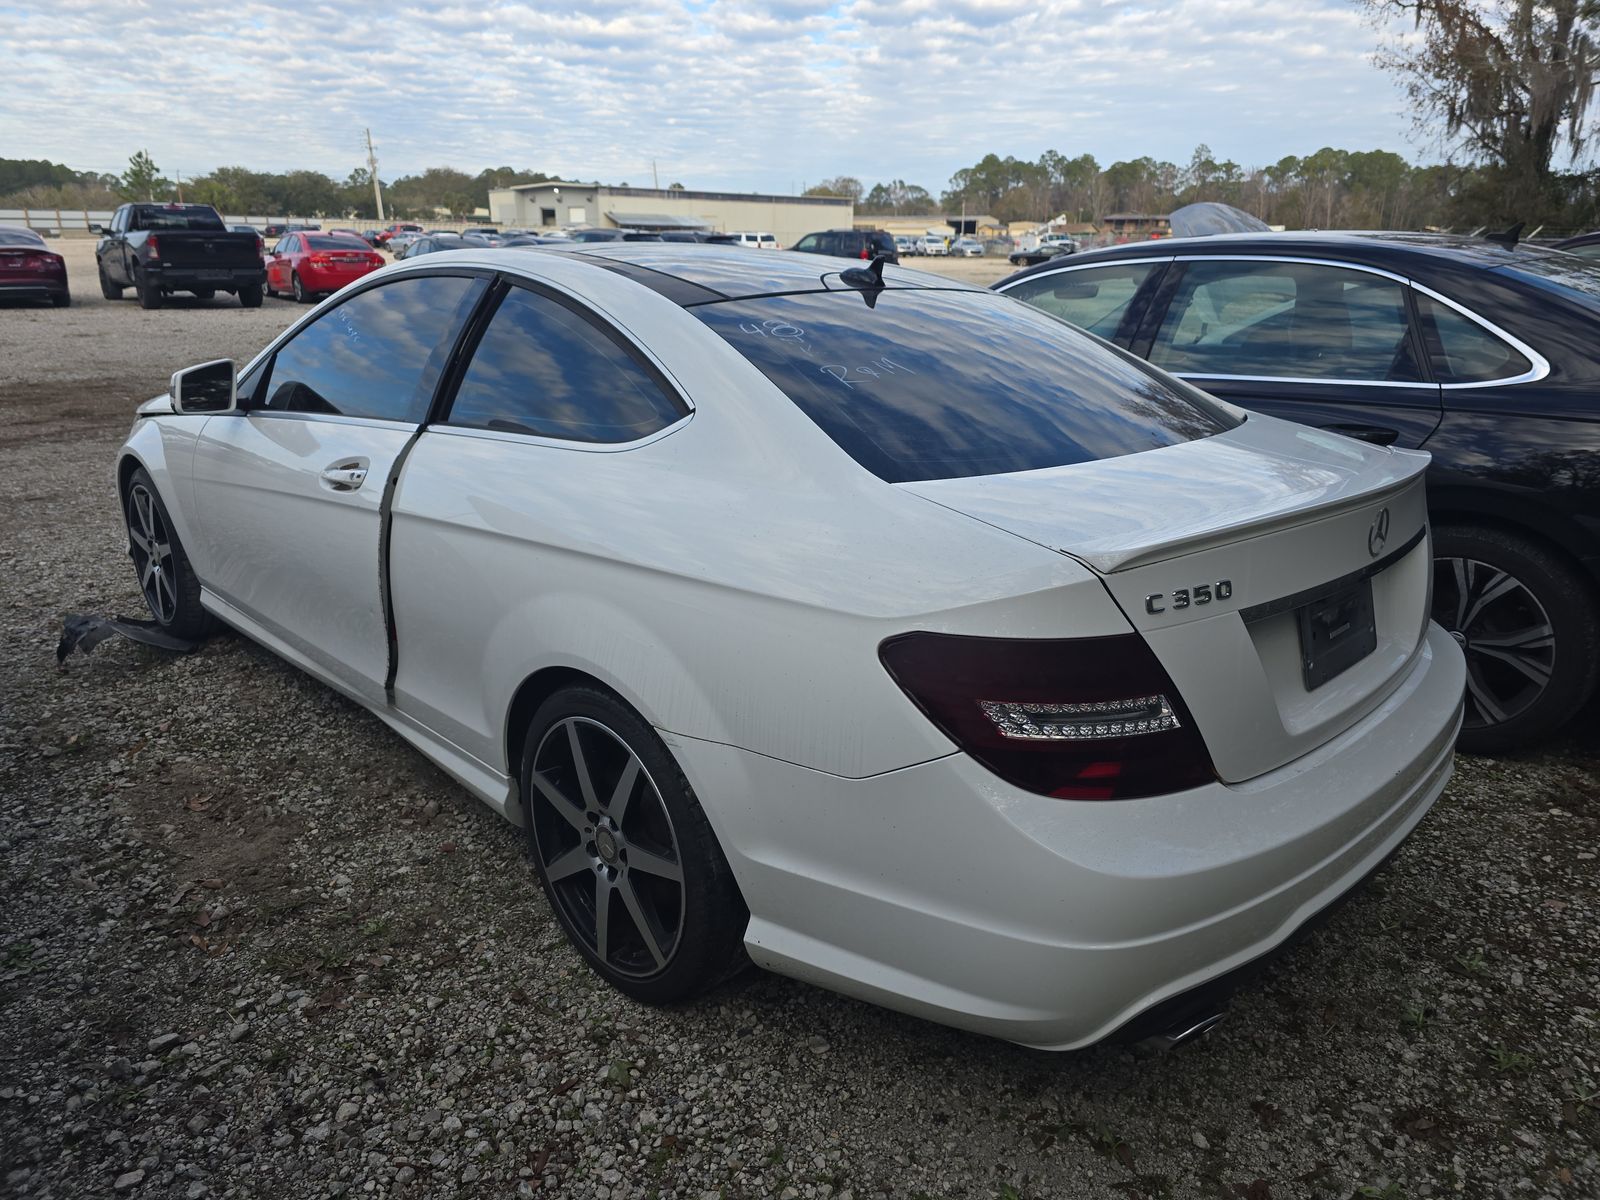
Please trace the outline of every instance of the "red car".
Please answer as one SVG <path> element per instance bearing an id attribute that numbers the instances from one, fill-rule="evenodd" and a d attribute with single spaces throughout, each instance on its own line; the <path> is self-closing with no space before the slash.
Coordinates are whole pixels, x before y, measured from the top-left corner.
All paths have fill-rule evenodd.
<path id="1" fill-rule="evenodd" d="M 64 258 L 48 249 L 42 237 L 26 228 L 0 225 L 0 299 L 48 300 L 57 307 L 65 307 L 71 303 Z"/>
<path id="2" fill-rule="evenodd" d="M 317 295 L 332 293 L 386 264 L 383 256 L 373 251 L 359 237 L 312 232 L 295 232 L 284 235 L 266 258 L 266 290 L 268 295 L 291 294 L 297 302 L 308 303 Z"/>
<path id="3" fill-rule="evenodd" d="M 422 233 L 422 227 L 418 224 L 397 222 L 379 232 L 376 236 L 379 245 L 387 245 L 390 240 L 399 233 Z"/>

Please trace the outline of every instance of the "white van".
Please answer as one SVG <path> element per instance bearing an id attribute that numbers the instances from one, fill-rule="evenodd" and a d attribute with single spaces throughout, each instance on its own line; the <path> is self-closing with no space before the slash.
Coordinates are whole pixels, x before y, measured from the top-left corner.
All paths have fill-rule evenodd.
<path id="1" fill-rule="evenodd" d="M 737 239 L 739 245 L 755 248 L 776 250 L 781 248 L 775 236 L 767 232 L 752 232 L 743 231 L 731 233 L 731 236 Z"/>

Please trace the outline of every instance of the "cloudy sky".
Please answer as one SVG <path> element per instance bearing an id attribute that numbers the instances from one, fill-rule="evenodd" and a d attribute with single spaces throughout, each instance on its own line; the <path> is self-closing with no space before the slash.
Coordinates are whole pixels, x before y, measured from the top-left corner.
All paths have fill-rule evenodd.
<path id="1" fill-rule="evenodd" d="M 1378 37 L 1351 0 L 1120 2 L 1116 0 L 612 0 L 515 2 L 443 0 L 290 4 L 253 0 L 0 0 L 0 155 L 58 160 L 77 168 L 120 172 L 133 149 L 148 148 L 164 172 L 192 175 L 226 164 L 272 171 L 307 166 L 342 178 L 363 159 L 362 127 L 371 126 L 385 179 L 434 165 L 530 167 L 572 178 L 649 184 L 654 160 L 663 184 L 786 192 L 835 174 L 918 182 L 937 193 L 954 171 L 990 151 L 1032 159 L 1048 148 L 1110 162 L 1146 154 L 1185 163 L 1197 142 L 1248 167 L 1332 145 L 1352 149 L 1388 148 L 1417 159 L 1398 91 L 1368 60 Z"/>

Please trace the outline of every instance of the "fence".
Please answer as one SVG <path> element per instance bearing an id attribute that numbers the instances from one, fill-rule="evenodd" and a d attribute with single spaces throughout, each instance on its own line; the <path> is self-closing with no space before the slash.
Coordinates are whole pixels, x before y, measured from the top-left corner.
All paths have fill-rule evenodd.
<path id="1" fill-rule="evenodd" d="M 88 235 L 94 233 L 94 226 L 108 226 L 115 210 L 81 210 L 49 208 L 0 208 L 0 225 L 20 225 L 47 236 L 64 235 Z M 225 225 L 249 225 L 261 229 L 268 225 L 280 226 L 291 223 L 368 228 L 379 224 L 369 219 L 354 220 L 335 216 L 329 217 L 286 215 L 222 215 Z M 434 218 L 428 228 L 465 229 L 478 222 L 453 219 Z"/>

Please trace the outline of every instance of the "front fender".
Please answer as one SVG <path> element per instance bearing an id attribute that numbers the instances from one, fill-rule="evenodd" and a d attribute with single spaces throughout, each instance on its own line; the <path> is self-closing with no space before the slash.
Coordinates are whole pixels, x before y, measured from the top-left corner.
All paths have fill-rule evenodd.
<path id="1" fill-rule="evenodd" d="M 141 467 L 148 473 L 166 508 L 175 531 L 197 575 L 203 582 L 208 576 L 208 564 L 201 559 L 202 544 L 193 525 L 194 511 L 192 465 L 195 446 L 206 422 L 212 418 L 207 414 L 172 414 L 164 396 L 143 405 L 127 438 L 119 449 L 114 477 L 118 508 L 122 506 L 128 480 L 134 468 Z"/>

